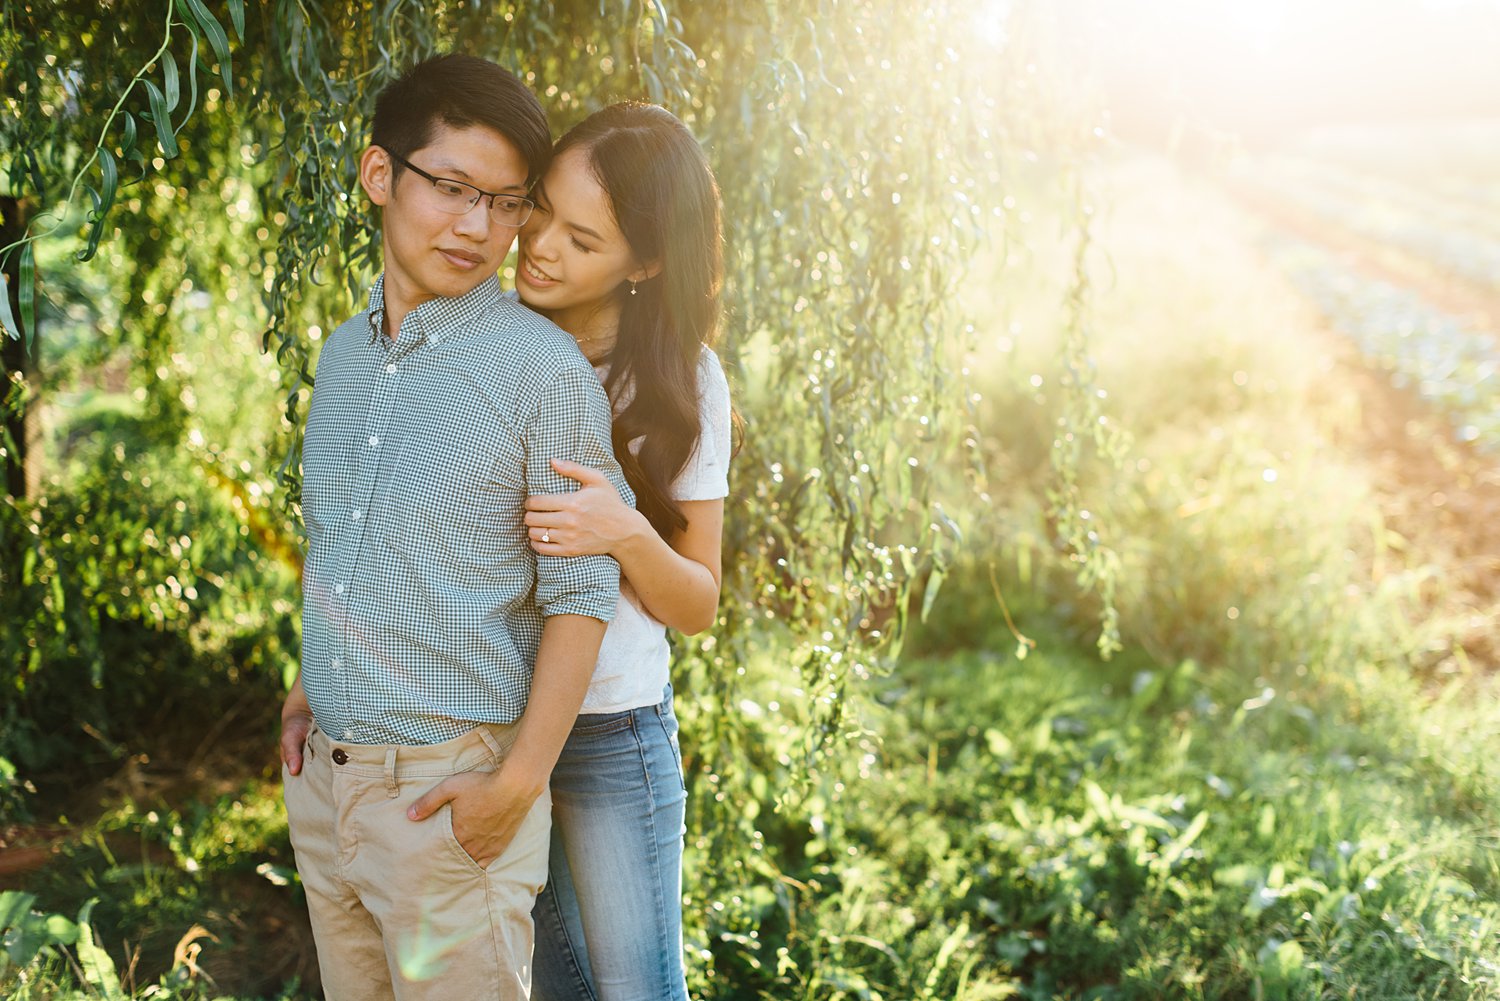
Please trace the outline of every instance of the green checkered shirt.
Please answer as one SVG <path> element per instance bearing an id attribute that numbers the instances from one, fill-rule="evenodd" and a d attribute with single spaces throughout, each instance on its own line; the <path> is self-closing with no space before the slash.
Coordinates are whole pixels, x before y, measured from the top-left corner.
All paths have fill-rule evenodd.
<path id="1" fill-rule="evenodd" d="M 457 737 L 479 722 L 513 723 L 525 709 L 544 616 L 568 613 L 610 620 L 618 598 L 619 569 L 611 557 L 538 557 L 530 547 L 522 516 L 527 495 L 575 490 L 577 484 L 552 472 L 550 458 L 568 459 L 604 470 L 627 501 L 634 501 L 610 449 L 610 406 L 592 368 L 567 333 L 503 295 L 493 277 L 460 298 L 428 301 L 404 318 L 395 342 L 382 334 L 383 278 L 371 290 L 368 309 L 339 326 L 322 349 L 305 432 L 302 508 L 308 539 L 303 586 L 302 679 L 319 728 L 337 741 L 423 745 Z"/>

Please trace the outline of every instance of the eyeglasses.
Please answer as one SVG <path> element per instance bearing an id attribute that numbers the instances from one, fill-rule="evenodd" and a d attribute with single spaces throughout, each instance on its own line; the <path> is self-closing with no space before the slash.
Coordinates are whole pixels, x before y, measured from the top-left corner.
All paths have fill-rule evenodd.
<path id="1" fill-rule="evenodd" d="M 465 182 L 433 175 L 387 149 L 387 154 L 395 161 L 432 184 L 432 204 L 441 211 L 454 215 L 465 215 L 484 197 L 490 198 L 489 213 L 497 224 L 509 227 L 520 227 L 529 219 L 536 204 L 529 198 L 514 194 L 488 192 Z"/>

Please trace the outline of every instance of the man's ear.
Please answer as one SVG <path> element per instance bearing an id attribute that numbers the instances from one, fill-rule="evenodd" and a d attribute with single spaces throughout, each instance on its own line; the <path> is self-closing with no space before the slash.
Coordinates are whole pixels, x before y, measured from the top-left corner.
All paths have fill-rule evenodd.
<path id="1" fill-rule="evenodd" d="M 362 154 L 359 166 L 359 180 L 367 195 L 375 205 L 384 206 L 389 202 L 394 181 L 393 172 L 393 165 L 390 155 L 382 147 L 371 145 Z"/>

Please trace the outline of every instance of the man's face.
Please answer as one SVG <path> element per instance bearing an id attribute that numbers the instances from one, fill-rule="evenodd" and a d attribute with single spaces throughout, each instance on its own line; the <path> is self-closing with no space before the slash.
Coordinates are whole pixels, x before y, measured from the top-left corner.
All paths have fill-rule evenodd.
<path id="1" fill-rule="evenodd" d="M 409 170 L 398 170 L 387 152 L 373 145 L 365 152 L 361 167 L 361 181 L 373 203 L 384 207 L 383 232 L 386 298 L 408 310 L 437 297 L 460 297 L 497 273 L 515 238 L 518 227 L 498 225 L 489 213 L 490 199 L 482 198 L 467 212 L 458 216 L 444 211 L 434 193 L 432 182 Z M 411 164 L 437 177 L 455 179 L 489 192 L 526 194 L 527 162 L 505 137 L 484 125 L 456 128 L 438 123 L 430 143 L 405 157 Z"/>

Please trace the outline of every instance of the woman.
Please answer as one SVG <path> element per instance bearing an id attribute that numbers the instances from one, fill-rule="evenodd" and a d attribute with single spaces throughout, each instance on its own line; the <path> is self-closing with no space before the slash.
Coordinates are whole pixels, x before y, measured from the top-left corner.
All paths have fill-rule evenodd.
<path id="1" fill-rule="evenodd" d="M 685 795 L 668 674 L 667 627 L 694 634 L 713 624 L 719 599 L 721 530 L 729 460 L 731 411 L 727 383 L 710 343 L 716 333 L 722 265 L 717 189 L 701 149 L 683 124 L 661 107 L 630 103 L 600 110 L 562 138 L 535 196 L 538 208 L 520 234 L 516 287 L 521 300 L 571 333 L 599 371 L 614 410 L 613 445 L 638 502 L 634 509 L 594 470 L 556 461 L 556 470 L 582 484 L 577 493 L 530 498 L 526 520 L 536 553 L 551 556 L 609 553 L 622 569 L 621 601 L 608 630 L 578 721 L 552 775 L 553 835 L 549 885 L 537 902 L 534 997 L 543 1001 L 687 1001 L 681 954 L 680 872 Z"/>

